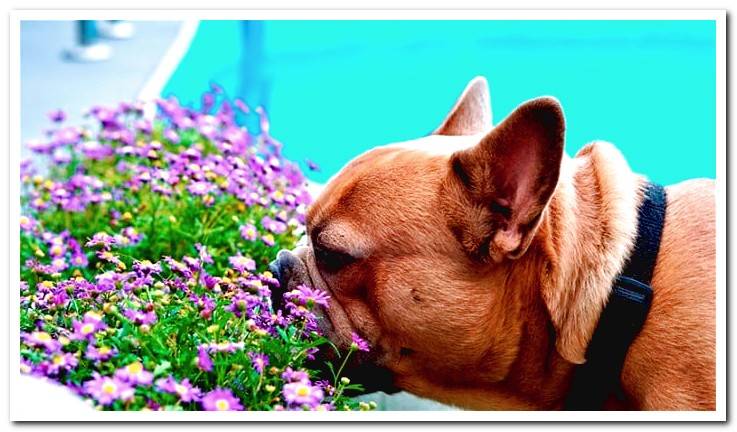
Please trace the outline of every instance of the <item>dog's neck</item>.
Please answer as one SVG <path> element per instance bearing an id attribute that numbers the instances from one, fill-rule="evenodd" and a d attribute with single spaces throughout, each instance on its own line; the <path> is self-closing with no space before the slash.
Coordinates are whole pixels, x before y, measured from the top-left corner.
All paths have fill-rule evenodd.
<path id="1" fill-rule="evenodd" d="M 531 313 L 532 318 L 527 323 L 530 341 L 523 341 L 520 356 L 538 356 L 537 365 L 547 372 L 538 384 L 547 390 L 543 398 L 551 402 L 563 397 L 573 365 L 585 361 L 585 351 L 611 290 L 613 281 L 621 270 L 634 244 L 637 231 L 638 208 L 645 182 L 644 178 L 633 173 L 618 150 L 608 143 L 595 143 L 585 147 L 573 158 L 564 157 L 559 183 L 549 205 L 533 246 L 536 250 L 532 255 L 538 258 L 543 269 L 536 289 L 538 293 L 538 313 Z"/>

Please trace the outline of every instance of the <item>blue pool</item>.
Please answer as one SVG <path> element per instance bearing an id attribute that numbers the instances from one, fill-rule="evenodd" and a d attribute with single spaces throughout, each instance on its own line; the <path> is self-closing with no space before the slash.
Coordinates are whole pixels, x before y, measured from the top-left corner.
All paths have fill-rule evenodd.
<path id="1" fill-rule="evenodd" d="M 561 101 L 567 118 L 567 150 L 570 155 L 592 140 L 607 140 L 620 147 L 634 169 L 667 184 L 694 177 L 716 177 L 716 24 L 712 21 L 272 21 L 264 22 L 202 21 L 189 50 L 164 89 L 163 95 L 176 94 L 182 102 L 196 103 L 210 82 L 218 82 L 230 96 L 241 96 L 252 104 L 265 104 L 272 122 L 271 134 L 284 143 L 287 156 L 302 163 L 309 158 L 322 168 L 317 172 L 308 172 L 309 177 L 321 183 L 356 155 L 376 145 L 426 135 L 439 123 L 467 82 L 477 74 L 489 79 L 495 123 L 504 118 L 517 104 L 539 95 L 553 95 Z"/>

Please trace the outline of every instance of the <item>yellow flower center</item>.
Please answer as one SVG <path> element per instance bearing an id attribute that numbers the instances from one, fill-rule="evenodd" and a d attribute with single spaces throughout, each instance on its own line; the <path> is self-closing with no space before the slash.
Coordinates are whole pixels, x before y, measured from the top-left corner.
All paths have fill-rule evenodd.
<path id="1" fill-rule="evenodd" d="M 187 392 L 187 387 L 181 384 L 175 384 L 175 390 L 177 394 L 182 395 L 186 394 Z"/>
<path id="2" fill-rule="evenodd" d="M 47 342 L 51 340 L 51 336 L 48 333 L 44 332 L 35 332 L 34 335 L 34 337 L 38 340 L 42 342 Z"/>
<path id="3" fill-rule="evenodd" d="M 308 387 L 304 385 L 299 385 L 296 390 L 296 394 L 301 397 L 304 397 L 309 395 L 310 393 L 310 391 Z"/>
<path id="4" fill-rule="evenodd" d="M 101 355 L 105 355 L 110 353 L 111 351 L 112 350 L 108 347 L 104 346 L 99 348 L 98 353 Z"/>
<path id="5" fill-rule="evenodd" d="M 55 355 L 52 360 L 54 365 L 61 365 L 64 363 L 64 359 L 63 356 L 59 355 Z"/>
<path id="6" fill-rule="evenodd" d="M 101 388 L 104 393 L 109 394 L 113 394 L 117 391 L 117 387 L 114 382 L 110 381 L 106 381 L 102 386 Z"/>
<path id="7" fill-rule="evenodd" d="M 81 328 L 81 333 L 84 335 L 88 335 L 94 332 L 95 328 L 94 324 L 90 323 L 85 323 Z"/>
<path id="8" fill-rule="evenodd" d="M 143 371 L 143 367 L 141 363 L 139 362 L 135 362 L 125 367 L 130 374 L 138 374 L 142 372 Z"/>
<path id="9" fill-rule="evenodd" d="M 223 399 L 218 399 L 215 403 L 216 409 L 220 411 L 225 411 L 229 410 L 230 406 L 229 402 L 227 400 Z"/>

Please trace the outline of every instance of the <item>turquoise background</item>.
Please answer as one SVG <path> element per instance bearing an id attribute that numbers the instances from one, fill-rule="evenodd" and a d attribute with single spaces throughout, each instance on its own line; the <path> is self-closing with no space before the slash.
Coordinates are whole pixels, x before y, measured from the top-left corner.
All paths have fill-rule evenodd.
<path id="1" fill-rule="evenodd" d="M 302 163 L 306 157 L 320 164 L 321 172 L 306 172 L 311 179 L 324 182 L 347 161 L 373 146 L 423 136 L 437 126 L 469 80 L 477 75 L 485 75 L 490 84 L 494 122 L 498 123 L 519 103 L 540 95 L 553 95 L 561 101 L 567 118 L 566 150 L 571 155 L 591 140 L 612 141 L 625 155 L 633 169 L 665 185 L 693 177 L 716 177 L 716 25 L 714 21 L 270 21 L 262 23 L 263 53 L 244 48 L 244 26 L 238 21 L 203 21 L 189 50 L 162 93 L 175 95 L 184 103 L 196 103 L 211 81 L 222 85 L 230 96 L 242 96 L 251 104 L 264 103 L 271 119 L 271 134 L 284 143 L 286 156 Z"/>

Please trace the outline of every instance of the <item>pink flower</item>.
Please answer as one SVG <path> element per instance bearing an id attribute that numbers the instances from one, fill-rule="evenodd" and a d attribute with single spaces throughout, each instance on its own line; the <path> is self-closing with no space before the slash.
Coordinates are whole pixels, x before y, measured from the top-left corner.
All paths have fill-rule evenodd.
<path id="1" fill-rule="evenodd" d="M 248 271 L 252 271 L 256 269 L 256 265 L 254 260 L 248 257 L 239 255 L 229 257 L 229 261 L 232 267 L 237 270 L 241 272 Z"/>
<path id="2" fill-rule="evenodd" d="M 113 378 L 105 376 L 100 376 L 97 372 L 93 372 L 93 379 L 84 383 L 84 388 L 87 394 L 91 396 L 102 405 L 110 405 L 116 400 L 130 400 L 134 395 L 134 388 L 129 384 L 117 378 Z"/>
<path id="3" fill-rule="evenodd" d="M 320 405 L 324 396 L 323 390 L 319 386 L 314 386 L 308 381 L 296 381 L 298 382 L 289 383 L 284 385 L 282 393 L 285 401 L 290 405 L 298 407 L 313 409 Z"/>
<path id="4" fill-rule="evenodd" d="M 143 385 L 151 385 L 153 378 L 153 374 L 145 370 L 141 362 L 140 361 L 136 361 L 122 368 L 118 369 L 115 373 L 115 377 L 134 385 L 138 384 Z"/>
<path id="5" fill-rule="evenodd" d="M 185 378 L 180 384 L 171 376 L 159 379 L 156 382 L 156 386 L 159 390 L 177 395 L 183 402 L 190 402 L 199 400 L 201 396 L 201 392 L 200 389 L 192 386 L 189 380 Z"/>
<path id="6" fill-rule="evenodd" d="M 200 346 L 198 349 L 198 355 L 197 366 L 202 370 L 208 372 L 212 371 L 213 367 L 212 361 L 204 347 Z"/>
<path id="7" fill-rule="evenodd" d="M 202 398 L 201 403 L 204 410 L 211 411 L 239 411 L 243 410 L 243 407 L 239 400 L 234 396 L 230 390 L 226 389 L 216 388 L 216 389 L 208 393 Z"/>
<path id="8" fill-rule="evenodd" d="M 96 333 L 107 328 L 106 324 L 102 321 L 102 317 L 98 314 L 93 312 L 86 313 L 83 321 L 73 320 L 73 326 L 74 332 L 71 339 L 79 340 L 83 340 L 85 339 L 90 340 L 94 339 Z"/>
<path id="9" fill-rule="evenodd" d="M 366 341 L 360 337 L 357 333 L 353 332 L 352 334 L 352 338 L 351 349 L 361 351 L 367 352 L 370 350 L 370 346 L 367 341 Z"/>
<path id="10" fill-rule="evenodd" d="M 258 236 L 258 231 L 256 227 L 252 224 L 245 225 L 240 225 L 240 234 L 242 238 L 249 241 L 253 241 L 257 240 Z"/>

